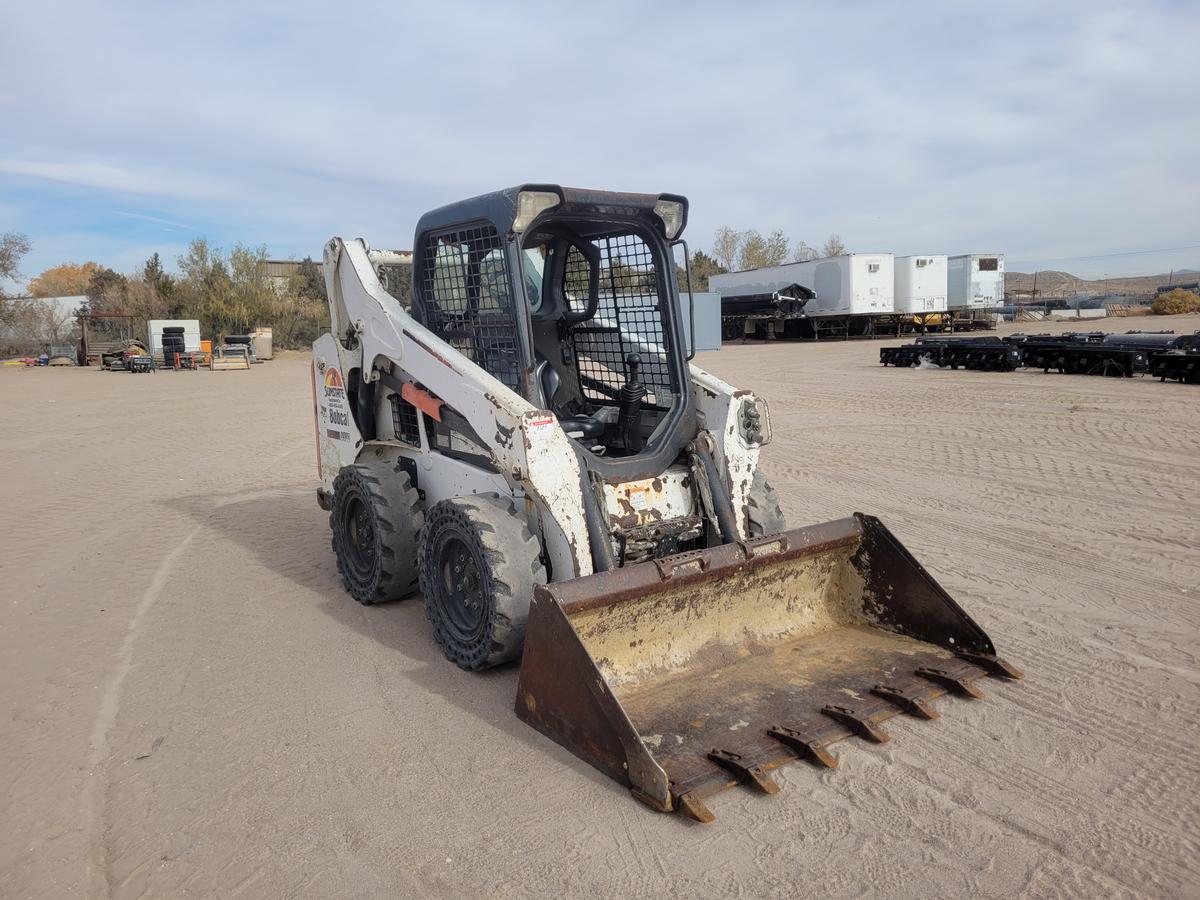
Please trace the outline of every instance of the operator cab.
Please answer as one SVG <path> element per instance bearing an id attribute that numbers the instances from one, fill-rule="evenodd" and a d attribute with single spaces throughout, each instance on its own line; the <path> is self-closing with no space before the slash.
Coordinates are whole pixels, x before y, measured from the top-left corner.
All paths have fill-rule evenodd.
<path id="1" fill-rule="evenodd" d="M 624 456 L 639 453 L 666 420 L 680 391 L 667 354 L 671 333 L 671 293 L 662 274 L 664 260 L 655 253 L 654 240 L 628 223 L 575 222 L 554 219 L 530 231 L 522 241 L 523 280 L 530 315 L 534 357 L 533 398 L 555 413 L 565 430 L 597 455 Z"/>
<path id="2" fill-rule="evenodd" d="M 570 438 L 602 469 L 635 458 L 661 466 L 680 454 L 693 415 L 672 248 L 687 218 L 684 197 L 587 191 L 536 184 L 489 195 L 429 213 L 418 226 L 417 266 L 414 272 L 414 312 L 419 320 L 536 406 L 552 411 Z"/>
<path id="3" fill-rule="evenodd" d="M 603 194 L 567 190 L 561 195 L 549 192 L 527 192 L 527 206 L 546 204 L 519 237 L 522 283 L 529 312 L 534 361 L 531 399 L 555 413 L 566 432 L 591 453 L 611 459 L 634 456 L 659 443 L 687 402 L 687 381 L 672 253 L 667 232 L 677 238 L 686 212 L 685 200 L 651 195 Z M 662 214 L 665 206 L 674 214 L 669 227 Z"/>

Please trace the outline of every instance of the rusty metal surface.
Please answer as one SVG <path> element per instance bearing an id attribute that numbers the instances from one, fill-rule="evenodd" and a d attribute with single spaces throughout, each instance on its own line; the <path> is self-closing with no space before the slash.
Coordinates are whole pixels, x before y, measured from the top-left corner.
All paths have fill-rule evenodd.
<path id="1" fill-rule="evenodd" d="M 607 511 L 613 522 L 624 529 L 642 526 L 658 521 L 690 515 L 695 512 L 691 483 L 691 473 L 686 466 L 673 466 L 657 477 L 615 484 L 605 483 L 604 488 Z"/>
<path id="2" fill-rule="evenodd" d="M 672 810 L 667 778 L 642 741 L 618 701 L 612 694 L 559 606 L 539 584 L 531 607 L 515 708 L 517 716 L 603 772 L 633 789 L 636 798 L 659 811 Z"/>
<path id="3" fill-rule="evenodd" d="M 828 768 L 837 764 L 827 746 L 850 735 L 878 743 L 890 739 L 880 724 L 899 713 L 936 719 L 931 701 L 949 692 L 978 697 L 974 682 L 987 675 L 1014 678 L 1021 674 L 996 657 L 991 641 L 876 519 L 860 516 L 794 530 L 767 540 L 696 551 L 538 589 L 529 619 L 517 707 L 518 716 L 634 790 L 635 797 L 662 811 L 673 810 L 699 821 L 712 821 L 705 799 L 739 783 L 771 794 L 779 789 L 769 770 L 800 758 Z"/>
<path id="4" fill-rule="evenodd" d="M 700 516 L 685 516 L 626 529 L 618 528 L 613 530 L 618 544 L 620 559 L 624 565 L 649 560 L 666 555 L 675 555 L 689 546 L 697 546 L 704 535 L 704 519 Z"/>

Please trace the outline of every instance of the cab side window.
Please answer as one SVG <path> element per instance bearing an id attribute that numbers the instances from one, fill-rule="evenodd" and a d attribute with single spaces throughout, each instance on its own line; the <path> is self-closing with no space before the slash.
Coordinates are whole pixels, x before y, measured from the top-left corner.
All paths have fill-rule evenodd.
<path id="1" fill-rule="evenodd" d="M 519 391 L 520 379 L 519 343 L 506 253 L 502 238 L 490 224 L 453 229 L 428 235 L 421 250 L 422 269 L 418 312 L 424 325 L 510 388 Z"/>

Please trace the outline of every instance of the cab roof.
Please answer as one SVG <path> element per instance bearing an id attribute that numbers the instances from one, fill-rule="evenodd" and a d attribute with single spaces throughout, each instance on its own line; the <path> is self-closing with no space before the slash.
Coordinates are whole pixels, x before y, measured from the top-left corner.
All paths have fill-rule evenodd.
<path id="1" fill-rule="evenodd" d="M 501 235 L 511 233 L 517 213 L 517 197 L 523 190 L 558 194 L 561 203 L 534 219 L 534 224 L 544 217 L 594 219 L 598 225 L 606 221 L 638 219 L 648 219 L 662 232 L 662 224 L 654 210 L 659 199 L 682 203 L 684 219 L 680 235 L 686 226 L 688 202 L 685 197 L 669 193 L 653 194 L 633 193 L 574 188 L 551 184 L 524 184 L 453 203 L 425 213 L 417 223 L 415 245 L 425 233 L 482 220 L 490 222 Z"/>

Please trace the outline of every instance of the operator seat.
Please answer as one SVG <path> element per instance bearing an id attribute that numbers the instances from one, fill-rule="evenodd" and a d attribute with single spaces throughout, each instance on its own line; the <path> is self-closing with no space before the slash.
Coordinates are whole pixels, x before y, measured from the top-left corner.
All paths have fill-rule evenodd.
<path id="1" fill-rule="evenodd" d="M 541 358 L 535 368 L 536 380 L 541 389 L 544 402 L 547 408 L 554 412 L 564 430 L 569 434 L 580 433 L 584 438 L 593 440 L 602 437 L 605 427 L 603 422 L 591 416 L 571 414 L 561 411 L 555 404 L 554 399 L 561 385 L 561 376 L 550 364 L 548 360 Z"/>

